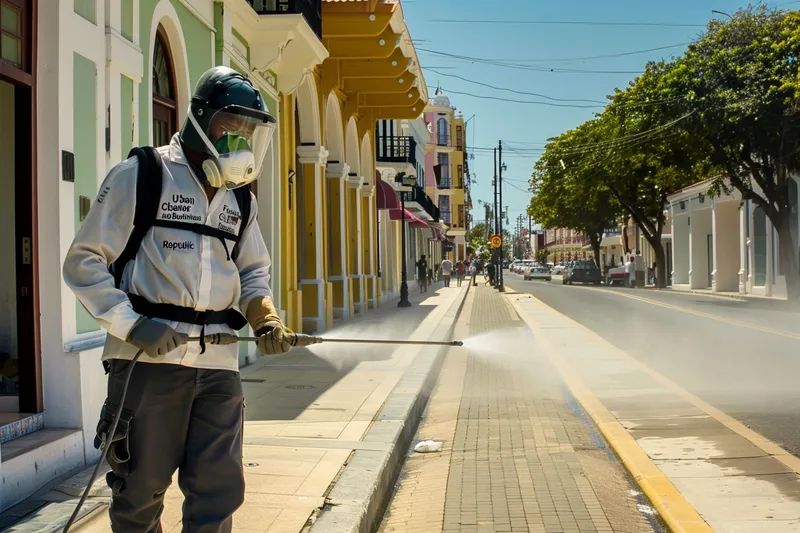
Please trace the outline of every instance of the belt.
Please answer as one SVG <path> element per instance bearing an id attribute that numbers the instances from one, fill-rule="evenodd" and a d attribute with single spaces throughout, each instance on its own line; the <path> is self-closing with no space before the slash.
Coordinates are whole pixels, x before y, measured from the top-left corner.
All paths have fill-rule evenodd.
<path id="1" fill-rule="evenodd" d="M 193 308 L 163 303 L 153 303 L 138 295 L 128 293 L 128 297 L 133 307 L 134 311 L 149 318 L 155 318 L 203 326 L 211 324 L 226 324 L 234 330 L 239 330 L 247 325 L 247 320 L 237 309 L 228 309 L 220 311 L 209 310 L 205 311 L 199 311 Z"/>

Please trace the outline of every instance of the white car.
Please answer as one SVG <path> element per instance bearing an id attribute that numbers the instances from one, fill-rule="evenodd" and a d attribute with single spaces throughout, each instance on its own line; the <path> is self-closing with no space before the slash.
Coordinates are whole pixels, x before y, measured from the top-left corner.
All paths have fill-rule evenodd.
<path id="1" fill-rule="evenodd" d="M 534 266 L 527 269 L 524 273 L 524 280 L 540 280 L 551 281 L 552 277 L 549 268 L 540 266 Z"/>
<path id="2" fill-rule="evenodd" d="M 563 275 L 564 272 L 567 266 L 560 264 L 554 266 L 551 272 L 552 275 Z"/>

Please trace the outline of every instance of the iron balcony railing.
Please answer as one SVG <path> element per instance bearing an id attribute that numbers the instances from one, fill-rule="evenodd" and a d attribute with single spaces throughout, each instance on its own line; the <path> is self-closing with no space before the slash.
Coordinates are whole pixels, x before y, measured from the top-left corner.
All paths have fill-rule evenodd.
<path id="1" fill-rule="evenodd" d="M 425 212 L 432 217 L 435 221 L 439 221 L 439 214 L 434 202 L 425 192 L 424 186 L 414 186 L 408 197 L 407 196 L 406 201 L 415 202 L 419 204 Z"/>
<path id="2" fill-rule="evenodd" d="M 450 140 L 449 132 L 439 131 L 436 136 L 437 144 L 439 146 L 451 146 L 451 138 Z"/>
<path id="3" fill-rule="evenodd" d="M 451 225 L 451 211 L 449 210 L 440 210 L 440 213 L 441 221 L 449 226 Z"/>
<path id="4" fill-rule="evenodd" d="M 376 145 L 376 157 L 378 162 L 395 163 L 409 163 L 415 167 L 417 166 L 416 149 L 417 145 L 413 137 L 407 136 L 402 137 L 388 136 L 378 137 Z"/>
<path id="5" fill-rule="evenodd" d="M 448 189 L 452 188 L 452 183 L 451 179 L 449 175 L 448 176 L 442 175 L 442 176 L 439 182 L 439 188 L 442 189 Z"/>
<path id="6" fill-rule="evenodd" d="M 322 0 L 246 0 L 259 15 L 296 14 L 301 14 L 318 38 L 322 39 Z"/>

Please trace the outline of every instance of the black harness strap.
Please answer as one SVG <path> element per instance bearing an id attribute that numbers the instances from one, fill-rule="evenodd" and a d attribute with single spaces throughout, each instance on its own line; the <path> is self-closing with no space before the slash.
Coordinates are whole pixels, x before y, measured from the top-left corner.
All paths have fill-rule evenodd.
<path id="1" fill-rule="evenodd" d="M 157 318 L 203 326 L 211 324 L 225 324 L 235 330 L 241 330 L 247 323 L 245 317 L 235 309 L 229 309 L 221 311 L 198 311 L 192 308 L 163 303 L 153 303 L 138 295 L 129 293 L 128 296 L 135 311 L 149 318 Z"/>
<path id="2" fill-rule="evenodd" d="M 127 243 L 121 254 L 112 264 L 109 269 L 114 277 L 115 285 L 118 289 L 127 263 L 134 260 L 145 236 L 151 227 L 157 215 L 162 185 L 162 160 L 160 155 L 153 147 L 138 147 L 131 150 L 127 157 L 137 156 L 139 165 L 137 179 L 135 205 L 134 226 Z"/>

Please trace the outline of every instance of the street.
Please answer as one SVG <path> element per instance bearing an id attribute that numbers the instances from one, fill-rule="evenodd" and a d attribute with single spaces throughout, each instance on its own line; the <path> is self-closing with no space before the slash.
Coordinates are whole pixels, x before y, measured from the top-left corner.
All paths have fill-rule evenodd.
<path id="1" fill-rule="evenodd" d="M 616 287 L 562 286 L 560 277 L 550 281 L 523 281 L 521 276 L 506 272 L 505 283 L 519 292 L 530 293 L 547 305 L 566 315 L 678 384 L 796 455 L 800 455 L 800 391 L 796 378 L 800 373 L 800 335 L 796 326 L 800 321 L 800 315 L 785 309 L 785 302 L 760 300 L 740 301 L 703 295 Z"/>

